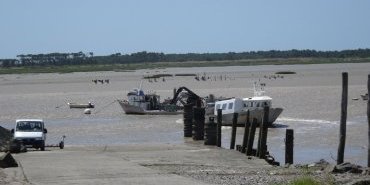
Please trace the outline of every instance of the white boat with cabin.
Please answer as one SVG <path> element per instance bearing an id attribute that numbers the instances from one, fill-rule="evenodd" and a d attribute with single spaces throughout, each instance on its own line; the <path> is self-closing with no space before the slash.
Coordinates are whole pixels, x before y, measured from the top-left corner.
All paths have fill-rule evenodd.
<path id="1" fill-rule="evenodd" d="M 217 115 L 217 110 L 222 108 L 222 115 L 223 123 L 229 124 L 232 123 L 233 115 L 234 113 L 238 113 L 238 124 L 244 124 L 247 120 L 247 112 L 249 109 L 250 115 L 249 120 L 251 123 L 255 117 L 259 125 L 263 120 L 264 111 L 264 107 L 269 107 L 269 114 L 268 121 L 269 127 L 276 120 L 283 110 L 282 108 L 272 108 L 272 97 L 266 96 L 264 90 L 265 84 L 259 84 L 255 83 L 254 88 L 254 96 L 246 98 L 233 98 L 225 100 L 215 102 L 214 115 Z"/>
<path id="2" fill-rule="evenodd" d="M 141 114 L 162 115 L 168 115 L 181 114 L 182 112 L 183 111 L 177 109 L 179 108 L 175 105 L 168 104 L 164 104 L 160 102 L 160 96 L 153 92 L 150 92 L 146 94 L 144 92 L 141 88 L 136 88 L 132 90 L 127 94 L 127 100 L 117 100 L 119 104 L 122 108 L 126 114 Z"/>

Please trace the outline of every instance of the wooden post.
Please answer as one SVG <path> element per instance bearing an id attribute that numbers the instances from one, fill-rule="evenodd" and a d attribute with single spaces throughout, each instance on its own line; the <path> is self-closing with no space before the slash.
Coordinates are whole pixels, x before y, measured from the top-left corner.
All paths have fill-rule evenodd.
<path id="1" fill-rule="evenodd" d="M 222 130 L 222 109 L 218 109 L 217 112 L 217 146 L 220 147 L 221 147 L 222 133 L 221 134 Z"/>
<path id="2" fill-rule="evenodd" d="M 200 108 L 194 107 L 196 108 L 193 108 L 193 128 L 192 134 L 193 138 L 193 140 L 203 140 L 204 138 L 204 132 L 205 114 L 205 108 Z"/>
<path id="3" fill-rule="evenodd" d="M 341 111 L 340 128 L 339 139 L 339 143 L 337 160 L 337 164 L 342 164 L 344 159 L 345 144 L 346 136 L 346 127 L 347 111 L 348 91 L 348 74 L 349 73 L 346 72 L 342 73 L 342 92 Z"/>
<path id="4" fill-rule="evenodd" d="M 261 142 L 262 134 L 263 120 L 262 120 L 259 125 L 259 131 L 257 144 L 257 148 L 256 155 L 254 155 L 258 157 L 260 156 L 259 153 L 261 150 Z"/>
<path id="5" fill-rule="evenodd" d="M 237 130 L 237 123 L 238 113 L 234 113 L 233 116 L 232 127 L 231 140 L 230 145 L 230 149 L 234 149 L 235 147 L 236 132 Z"/>
<path id="6" fill-rule="evenodd" d="M 368 125 L 368 162 L 367 167 L 370 167 L 370 73 L 368 76 L 368 82 L 367 87 L 368 85 L 367 89 L 368 87 L 368 96 L 367 109 Z"/>
<path id="7" fill-rule="evenodd" d="M 196 102 L 196 106 L 197 108 L 201 108 L 202 100 L 201 99 L 197 99 Z"/>
<path id="8" fill-rule="evenodd" d="M 184 105 L 183 119 L 184 125 L 184 137 L 192 137 L 192 133 L 193 127 L 192 129 L 193 121 L 193 105 L 189 104 L 188 104 Z"/>
<path id="9" fill-rule="evenodd" d="M 249 121 L 250 113 L 248 109 L 247 114 L 247 119 L 244 126 L 245 126 L 243 139 L 241 152 L 244 153 L 246 152 L 246 150 L 248 139 L 249 130 L 250 124 L 250 119 Z"/>
<path id="10" fill-rule="evenodd" d="M 264 107 L 264 114 L 263 119 L 260 126 L 260 137 L 259 144 L 258 157 L 261 158 L 265 158 L 266 153 L 267 149 L 267 141 L 268 125 L 269 111 L 269 107 Z"/>
<path id="11" fill-rule="evenodd" d="M 292 129 L 286 129 L 285 147 L 285 164 L 293 164 L 293 159 L 294 153 L 293 155 L 294 141 L 294 130 Z"/>
<path id="12" fill-rule="evenodd" d="M 252 123 L 250 127 L 249 135 L 247 144 L 246 155 L 252 155 L 253 146 L 254 142 L 255 133 L 257 124 L 257 120 L 258 119 L 254 118 Z"/>

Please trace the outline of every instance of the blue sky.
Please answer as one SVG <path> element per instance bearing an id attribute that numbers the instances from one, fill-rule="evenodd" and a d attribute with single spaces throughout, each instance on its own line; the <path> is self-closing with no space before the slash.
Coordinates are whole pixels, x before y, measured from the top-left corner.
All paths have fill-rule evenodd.
<path id="1" fill-rule="evenodd" d="M 14 58 L 19 54 L 31 54 L 57 52 L 93 52 L 97 55 L 106 55 L 119 52 L 124 54 L 141 51 L 148 51 L 170 53 L 234 52 L 264 50 L 312 49 L 321 50 L 336 50 L 366 48 L 370 48 L 370 0 L 257 0 L 253 1 L 245 0 L 60 0 L 0 0 L 0 58 Z"/>

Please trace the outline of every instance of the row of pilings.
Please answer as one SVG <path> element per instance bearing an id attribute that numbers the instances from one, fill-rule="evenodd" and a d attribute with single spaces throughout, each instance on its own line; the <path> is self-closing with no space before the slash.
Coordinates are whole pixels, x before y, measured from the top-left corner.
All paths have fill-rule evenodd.
<path id="1" fill-rule="evenodd" d="M 193 104 L 185 105 L 184 110 L 184 137 L 193 137 L 194 140 L 204 140 L 204 145 L 215 145 L 221 148 L 222 136 L 222 126 L 230 126 L 230 124 L 222 124 L 222 109 L 217 110 L 217 123 L 215 123 L 215 116 L 209 116 L 206 122 L 205 119 L 205 109 L 201 107 L 198 102 L 196 108 Z M 258 123 L 257 119 L 250 119 L 249 110 L 247 113 L 247 118 L 245 124 L 243 125 L 244 129 L 244 134 L 242 142 L 242 145 L 236 145 L 236 150 L 246 154 L 248 156 L 255 156 L 266 159 L 270 164 L 279 165 L 269 153 L 267 149 L 267 144 L 268 127 L 269 107 L 265 107 L 262 121 Z M 337 160 L 338 165 L 344 162 L 344 155 L 346 135 L 347 106 L 348 96 L 348 73 L 344 72 L 342 75 L 342 91 L 341 114 L 340 124 L 339 141 Z M 285 164 L 293 164 L 294 133 L 294 129 L 286 129 L 285 146 Z M 367 167 L 370 167 L 370 98 L 367 96 L 368 139 L 368 148 Z M 230 145 L 230 149 L 235 149 L 235 144 L 236 133 L 237 127 L 237 123 L 238 113 L 234 113 L 233 117 L 231 137 Z M 256 127 L 259 127 L 258 141 L 256 150 L 253 146 L 254 144 L 254 139 L 256 131 Z M 369 73 L 367 87 L 369 97 L 370 94 L 370 75 Z"/>
<path id="2" fill-rule="evenodd" d="M 269 107 L 264 107 L 264 113 L 263 120 L 259 122 L 257 119 L 250 119 L 249 110 L 247 113 L 247 118 L 244 125 L 238 125 L 238 113 L 234 113 L 233 117 L 231 133 L 230 149 L 236 150 L 248 156 L 255 156 L 265 160 L 272 165 L 280 165 L 280 163 L 275 161 L 275 159 L 268 153 L 267 146 Z M 221 147 L 222 143 L 222 126 L 230 126 L 230 124 L 222 124 L 222 109 L 217 110 L 217 116 L 205 116 L 205 108 L 199 106 L 194 106 L 194 104 L 189 104 L 184 106 L 184 112 L 183 116 L 184 126 L 184 137 L 192 137 L 194 141 L 204 140 L 204 145 L 212 145 Z M 287 129 L 286 146 L 285 164 L 293 164 L 293 129 Z M 235 145 L 237 127 L 244 127 L 244 135 L 241 145 Z M 253 147 L 257 128 L 259 128 L 257 147 Z M 254 120 L 251 122 L 248 120 Z M 216 117 L 217 123 L 215 120 Z"/>

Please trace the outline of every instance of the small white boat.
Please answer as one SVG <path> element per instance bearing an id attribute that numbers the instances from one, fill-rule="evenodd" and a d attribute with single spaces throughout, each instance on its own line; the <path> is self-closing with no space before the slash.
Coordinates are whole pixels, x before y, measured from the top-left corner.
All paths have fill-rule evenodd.
<path id="1" fill-rule="evenodd" d="M 238 113 L 238 124 L 244 124 L 247 120 L 247 112 L 249 109 L 250 115 L 249 120 L 251 123 L 255 117 L 259 125 L 262 122 L 264 113 L 264 107 L 269 107 L 269 114 L 268 121 L 269 127 L 276 120 L 283 110 L 282 108 L 272 108 L 272 98 L 263 94 L 265 94 L 264 88 L 266 84 L 259 84 L 255 83 L 254 90 L 254 96 L 247 98 L 233 98 L 225 100 L 215 102 L 214 115 L 217 115 L 217 110 L 222 108 L 222 115 L 223 123 L 229 124 L 233 122 L 232 121 L 234 113 Z"/>
<path id="2" fill-rule="evenodd" d="M 70 108 L 94 108 L 94 104 L 93 104 L 90 102 L 86 104 L 80 103 L 67 103 Z"/>

